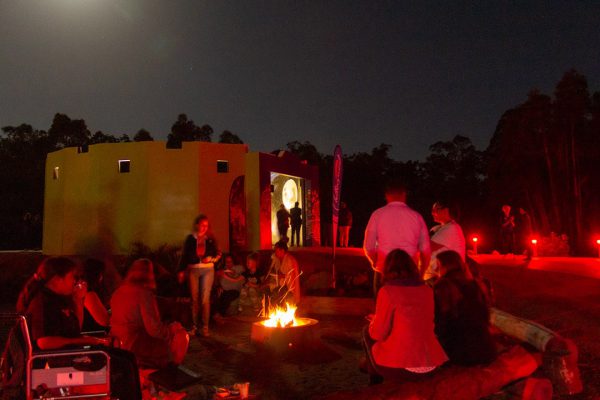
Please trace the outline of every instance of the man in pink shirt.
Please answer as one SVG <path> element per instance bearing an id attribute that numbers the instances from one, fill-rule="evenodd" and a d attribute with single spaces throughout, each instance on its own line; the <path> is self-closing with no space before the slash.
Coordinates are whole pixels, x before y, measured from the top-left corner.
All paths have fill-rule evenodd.
<path id="1" fill-rule="evenodd" d="M 375 272 L 373 283 L 374 293 L 376 297 L 381 281 L 381 276 L 385 258 L 390 251 L 398 248 L 406 251 L 420 268 L 421 276 L 429 264 L 431 252 L 428 230 L 421 215 L 406 205 L 406 188 L 403 183 L 397 180 L 391 180 L 386 184 L 385 193 L 387 205 L 376 210 L 372 213 L 365 232 L 363 248 L 365 254 Z"/>

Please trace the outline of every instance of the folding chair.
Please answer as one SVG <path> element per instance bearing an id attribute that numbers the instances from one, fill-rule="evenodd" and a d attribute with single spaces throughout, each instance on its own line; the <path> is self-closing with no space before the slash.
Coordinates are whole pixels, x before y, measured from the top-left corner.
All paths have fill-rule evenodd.
<path id="1" fill-rule="evenodd" d="M 1 366 L 2 374 L 2 398 L 34 400 L 46 398 L 59 399 L 110 399 L 111 390 L 110 385 L 110 356 L 105 350 L 88 348 L 78 349 L 64 349 L 52 351 L 34 351 L 31 344 L 28 327 L 24 316 L 12 313 L 0 313 L 0 332 L 4 347 Z"/>

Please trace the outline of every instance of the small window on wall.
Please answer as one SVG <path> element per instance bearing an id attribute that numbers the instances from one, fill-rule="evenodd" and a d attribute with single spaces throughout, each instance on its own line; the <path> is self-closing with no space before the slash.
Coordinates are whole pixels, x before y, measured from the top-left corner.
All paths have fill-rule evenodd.
<path id="1" fill-rule="evenodd" d="M 218 160 L 217 163 L 217 173 L 228 173 L 229 171 L 229 166 L 228 161 L 224 160 Z"/>
<path id="2" fill-rule="evenodd" d="M 130 171 L 130 160 L 120 160 L 118 161 L 119 173 L 129 173 Z"/>
<path id="3" fill-rule="evenodd" d="M 59 167 L 54 167 L 53 172 L 53 178 L 54 180 L 58 180 L 59 179 L 59 175 L 60 169 Z"/>

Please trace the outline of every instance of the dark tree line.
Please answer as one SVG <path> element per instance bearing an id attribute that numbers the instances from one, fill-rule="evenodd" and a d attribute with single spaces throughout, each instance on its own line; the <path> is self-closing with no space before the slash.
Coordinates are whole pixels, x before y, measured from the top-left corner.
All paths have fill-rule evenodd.
<path id="1" fill-rule="evenodd" d="M 524 103 L 503 113 L 487 150 L 479 152 L 468 137 L 457 135 L 451 141 L 434 143 L 426 160 L 402 162 L 391 159 L 388 154 L 391 146 L 383 143 L 369 153 L 361 152 L 345 156 L 342 196 L 354 214 L 354 224 L 350 241 L 359 246 L 371 211 L 384 204 L 383 190 L 385 179 L 391 176 L 403 177 L 410 190 L 409 203 L 431 223 L 430 211 L 432 203 L 438 199 L 454 202 L 458 207 L 464 232 L 483 236 L 485 250 L 496 249 L 501 205 L 510 204 L 515 213 L 520 206 L 530 212 L 535 233 L 540 236 L 548 236 L 553 232 L 568 235 L 572 253 L 578 255 L 593 254 L 595 237 L 600 233 L 600 92 L 590 93 L 584 76 L 573 70 L 567 72 L 557 84 L 552 98 L 533 89 Z M 331 156 L 320 155 L 310 143 L 290 142 L 287 149 L 321 168 L 322 220 L 327 221 L 331 215 Z"/>
<path id="2" fill-rule="evenodd" d="M 505 112 L 500 119 L 487 151 L 478 151 L 467 136 L 456 135 L 452 140 L 436 142 L 429 147 L 430 153 L 424 161 L 398 162 L 389 156 L 390 145 L 382 144 L 370 151 L 345 155 L 342 200 L 348 204 L 355 217 L 350 241 L 359 246 L 371 211 L 384 204 L 383 188 L 385 180 L 391 176 L 402 177 L 410 188 L 409 203 L 431 223 L 430 211 L 432 203 L 439 199 L 454 202 L 460 210 L 460 221 L 466 233 L 479 233 L 484 239 L 488 251 L 493 249 L 497 233 L 500 206 L 507 204 L 529 210 L 537 233 L 547 235 L 551 232 L 566 233 L 576 254 L 590 253 L 592 235 L 600 229 L 600 176 L 600 91 L 590 95 L 585 77 L 574 71 L 568 71 L 559 82 L 552 97 L 533 89 L 525 102 Z M 0 185 L 4 193 L 0 208 L 0 249 L 26 245 L 39 246 L 41 225 L 38 221 L 35 236 L 22 220 L 28 212 L 33 220 L 42 213 L 45 157 L 47 153 L 65 147 L 110 142 L 127 142 L 131 140 L 126 134 L 118 137 L 98 131 L 92 135 L 83 120 L 72 120 L 64 114 L 56 114 L 49 131 L 40 131 L 26 124 L 4 127 L 0 142 Z M 325 229 L 331 218 L 331 191 L 332 155 L 321 154 L 312 143 L 295 141 L 287 144 L 287 150 L 311 164 L 320 166 L 321 221 Z M 206 124 L 199 126 L 184 114 L 179 114 L 167 138 L 167 147 L 178 148 L 185 141 L 212 141 L 213 128 Z M 219 137 L 219 143 L 243 143 L 239 136 L 224 130 Z M 133 137 L 134 141 L 154 140 L 149 132 L 141 128 Z M 22 240 L 29 234 L 28 243 Z"/>
<path id="3" fill-rule="evenodd" d="M 590 95 L 585 77 L 572 69 L 565 74 L 556 86 L 553 98 L 533 89 L 525 102 L 506 112 L 500 119 L 488 150 L 488 180 L 490 196 L 501 202 L 518 203 L 530 210 L 537 230 L 546 233 L 566 233 L 575 252 L 581 254 L 592 249 L 592 234 L 600 232 L 600 91 Z"/>
<path id="4" fill-rule="evenodd" d="M 83 119 L 72 119 L 65 114 L 57 113 L 54 117 L 49 130 L 38 130 L 27 124 L 3 127 L 0 136 L 0 185 L 2 195 L 0 203 L 0 249 L 23 248 L 39 248 L 41 244 L 45 167 L 46 154 L 67 147 L 81 147 L 98 143 L 112 143 L 136 141 L 154 141 L 151 133 L 142 128 L 131 138 L 127 135 L 116 136 L 99 131 L 92 133 Z M 175 147 L 181 147 L 181 141 L 201 140 L 210 141 L 214 130 L 208 125 L 198 127 L 182 113 L 173 125 L 169 137 L 169 144 Z M 229 131 L 224 131 L 219 138 L 221 143 L 243 143 L 239 137 Z"/>

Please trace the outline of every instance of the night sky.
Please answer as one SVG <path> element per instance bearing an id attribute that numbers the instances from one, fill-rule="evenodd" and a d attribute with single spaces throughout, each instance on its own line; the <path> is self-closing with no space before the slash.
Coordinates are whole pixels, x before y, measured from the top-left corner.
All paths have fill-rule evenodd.
<path id="1" fill-rule="evenodd" d="M 164 140 L 179 113 L 185 113 L 199 125 L 210 124 L 215 130 L 214 141 L 225 128 L 239 135 L 253 150 L 268 151 L 284 147 L 289 140 L 312 141 L 321 152 L 330 152 L 338 142 L 347 153 L 369 150 L 383 142 L 392 145 L 392 156 L 399 160 L 424 159 L 430 144 L 461 134 L 471 137 L 480 150 L 486 147 L 502 112 L 524 101 L 529 90 L 535 86 L 549 95 L 564 72 L 573 67 L 586 76 L 591 90 L 600 90 L 600 1 L 530 2 L 403 2 L 303 1 L 95 0 L 0 0 L 0 126 L 28 123 L 39 129 L 48 129 L 56 111 L 85 120 L 92 131 L 133 135 L 142 127 Z"/>

